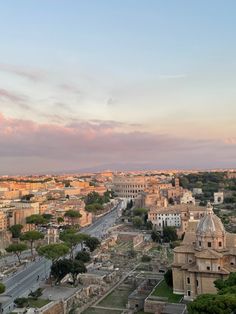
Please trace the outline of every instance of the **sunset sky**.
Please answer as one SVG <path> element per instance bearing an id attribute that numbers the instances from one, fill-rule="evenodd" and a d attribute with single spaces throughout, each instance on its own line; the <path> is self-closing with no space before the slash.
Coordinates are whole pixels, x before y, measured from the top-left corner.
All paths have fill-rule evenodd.
<path id="1" fill-rule="evenodd" d="M 69 0 L 8 0 L 0 2 L 0 174 L 27 173 L 89 169 L 147 169 L 236 167 L 236 0 L 206 0 Z"/>

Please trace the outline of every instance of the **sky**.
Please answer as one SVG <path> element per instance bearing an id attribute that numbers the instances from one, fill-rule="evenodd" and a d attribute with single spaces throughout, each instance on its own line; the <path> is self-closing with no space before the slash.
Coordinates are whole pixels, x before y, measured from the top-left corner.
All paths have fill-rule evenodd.
<path id="1" fill-rule="evenodd" d="M 20 0 L 0 0 L 0 174 L 27 173 L 40 173 L 57 171 L 118 169 L 148 169 L 231 168 L 236 167 L 236 117 L 236 2 L 232 0 L 118 0 Z"/>

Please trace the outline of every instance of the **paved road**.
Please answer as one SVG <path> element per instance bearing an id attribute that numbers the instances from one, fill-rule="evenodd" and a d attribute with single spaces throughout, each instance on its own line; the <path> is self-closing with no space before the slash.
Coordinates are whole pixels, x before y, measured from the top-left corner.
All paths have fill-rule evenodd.
<path id="1" fill-rule="evenodd" d="M 10 295 L 9 300 L 2 304 L 3 314 L 10 313 L 13 308 L 14 304 L 14 299 L 25 295 L 27 296 L 30 290 L 34 290 L 38 288 L 41 281 L 48 277 L 50 271 L 51 261 L 45 259 L 41 257 L 27 265 L 24 269 L 18 272 L 11 277 L 3 280 L 3 281 L 6 286 L 6 290 L 5 295 Z M 108 229 L 113 226 L 116 220 L 120 215 L 121 209 L 124 204 L 120 203 L 114 207 L 111 211 L 102 217 L 98 219 L 91 225 L 82 229 L 81 232 L 97 237 L 101 239 L 106 234 Z M 78 246 L 77 251 L 81 248 Z"/>

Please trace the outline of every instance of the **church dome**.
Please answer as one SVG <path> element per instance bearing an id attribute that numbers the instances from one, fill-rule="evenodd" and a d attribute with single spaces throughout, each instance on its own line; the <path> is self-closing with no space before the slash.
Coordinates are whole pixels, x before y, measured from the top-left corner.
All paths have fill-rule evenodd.
<path id="1" fill-rule="evenodd" d="M 208 236 L 215 237 L 224 236 L 225 232 L 225 231 L 224 227 L 219 217 L 216 216 L 213 211 L 211 204 L 209 203 L 207 206 L 206 214 L 204 216 L 199 222 L 196 232 L 197 236 Z"/>

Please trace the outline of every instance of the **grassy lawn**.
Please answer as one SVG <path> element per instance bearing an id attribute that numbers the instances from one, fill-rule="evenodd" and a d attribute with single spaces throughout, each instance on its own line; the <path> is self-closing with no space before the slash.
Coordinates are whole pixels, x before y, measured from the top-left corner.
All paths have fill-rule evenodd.
<path id="1" fill-rule="evenodd" d="M 181 295 L 173 294 L 173 292 L 171 288 L 166 284 L 165 280 L 163 280 L 157 287 L 153 293 L 154 296 L 164 297 L 168 298 L 168 302 L 173 303 L 179 303 L 183 295 Z"/>
<path id="2" fill-rule="evenodd" d="M 49 303 L 51 301 L 44 299 L 39 299 L 35 300 L 31 298 L 28 299 L 29 303 L 29 306 L 32 307 L 36 308 L 40 308 Z"/>
<path id="3" fill-rule="evenodd" d="M 112 292 L 104 299 L 97 305 L 107 307 L 121 308 L 125 308 L 128 301 L 128 297 L 129 295 L 133 290 L 132 288 L 124 287 L 121 287 L 123 286 L 117 288 Z"/>
<path id="4" fill-rule="evenodd" d="M 120 314 L 122 313 L 121 311 L 106 309 L 108 310 L 104 309 L 89 308 L 82 313 L 84 314 Z"/>

